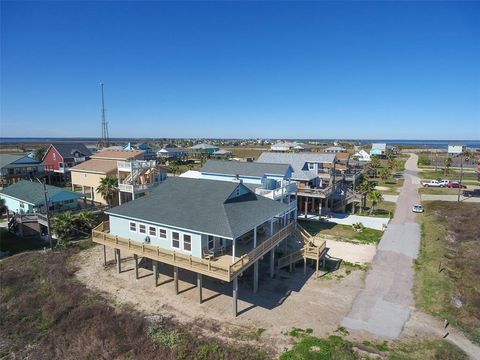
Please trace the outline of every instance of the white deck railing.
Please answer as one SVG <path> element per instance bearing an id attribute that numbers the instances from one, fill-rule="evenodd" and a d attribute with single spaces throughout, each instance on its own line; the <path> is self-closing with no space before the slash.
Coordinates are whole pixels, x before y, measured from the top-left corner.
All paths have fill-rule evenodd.
<path id="1" fill-rule="evenodd" d="M 257 188 L 255 189 L 255 193 L 258 195 L 269 198 L 273 200 L 276 200 L 281 198 L 287 194 L 293 193 L 297 190 L 296 183 L 287 183 L 279 188 L 271 190 L 267 189 Z"/>

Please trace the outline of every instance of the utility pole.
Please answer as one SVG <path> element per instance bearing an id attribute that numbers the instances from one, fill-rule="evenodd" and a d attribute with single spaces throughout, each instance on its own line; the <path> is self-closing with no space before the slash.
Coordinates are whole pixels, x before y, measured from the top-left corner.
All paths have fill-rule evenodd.
<path id="1" fill-rule="evenodd" d="M 37 178 L 35 179 L 43 185 L 44 193 L 44 205 L 46 210 L 47 226 L 47 232 L 49 240 L 51 250 L 53 251 L 53 242 L 51 234 L 51 228 L 49 212 L 48 199 L 47 193 L 48 193 L 45 182 L 44 180 L 43 182 L 39 179 Z"/>
<path id="2" fill-rule="evenodd" d="M 463 166 L 464 158 L 465 154 L 463 153 L 462 152 L 461 159 L 461 169 L 459 185 L 458 189 L 458 193 L 457 202 L 460 202 L 461 191 L 462 187 L 463 173 Z"/>

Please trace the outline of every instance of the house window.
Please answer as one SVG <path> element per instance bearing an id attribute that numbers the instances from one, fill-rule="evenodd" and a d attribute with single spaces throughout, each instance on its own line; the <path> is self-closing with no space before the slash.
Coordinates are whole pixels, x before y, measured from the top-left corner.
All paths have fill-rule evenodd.
<path id="1" fill-rule="evenodd" d="M 208 250 L 212 250 L 214 247 L 214 236 L 210 235 L 208 235 Z"/>
<path id="2" fill-rule="evenodd" d="M 159 228 L 159 237 L 162 238 L 166 239 L 167 237 L 167 233 L 166 229 Z"/>
<path id="3" fill-rule="evenodd" d="M 172 247 L 175 248 L 179 249 L 180 247 L 180 234 L 177 232 L 172 232 Z"/>
<path id="4" fill-rule="evenodd" d="M 308 166 L 309 170 L 314 170 L 315 168 L 315 164 L 313 163 L 308 163 Z"/>
<path id="5" fill-rule="evenodd" d="M 156 227 L 150 226 L 149 227 L 149 235 L 152 236 L 156 237 L 157 236 L 156 231 Z"/>
<path id="6" fill-rule="evenodd" d="M 146 225 L 144 224 L 139 224 L 139 233 L 144 234 L 146 234 Z"/>
<path id="7" fill-rule="evenodd" d="M 135 232 L 136 232 L 136 223 L 134 222 L 130 222 L 129 226 L 130 230 L 130 231 Z"/>
<path id="8" fill-rule="evenodd" d="M 184 234 L 183 237 L 183 250 L 186 251 L 191 251 L 191 236 L 189 235 Z"/>
<path id="9" fill-rule="evenodd" d="M 56 155 L 54 151 L 52 154 L 52 159 L 55 160 L 56 160 Z"/>

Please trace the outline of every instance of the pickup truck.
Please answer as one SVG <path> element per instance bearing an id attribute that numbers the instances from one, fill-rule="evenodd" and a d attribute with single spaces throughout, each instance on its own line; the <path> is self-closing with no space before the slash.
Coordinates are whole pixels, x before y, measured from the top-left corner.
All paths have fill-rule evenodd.
<path id="1" fill-rule="evenodd" d="M 443 187 L 447 186 L 449 181 L 447 180 L 431 180 L 427 182 L 422 182 L 422 186 L 427 187 Z"/>

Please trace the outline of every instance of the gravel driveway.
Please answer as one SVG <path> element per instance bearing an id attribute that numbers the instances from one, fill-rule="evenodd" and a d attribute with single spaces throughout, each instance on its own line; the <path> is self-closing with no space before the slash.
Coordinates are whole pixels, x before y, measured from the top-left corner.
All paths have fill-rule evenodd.
<path id="1" fill-rule="evenodd" d="M 418 191 L 420 184 L 418 176 L 417 155 L 412 154 L 405 164 L 406 169 L 404 173 L 405 181 L 398 198 L 395 215 L 380 241 L 371 269 L 368 273 L 364 288 L 357 296 L 348 315 L 342 320 L 342 325 L 352 329 L 365 330 L 376 335 L 394 339 L 398 338 L 410 316 L 411 311 L 414 306 L 412 291 L 414 280 L 413 260 L 417 257 L 420 243 L 420 226 L 415 220 L 416 216 L 411 210 L 412 205 L 420 202 Z"/>

